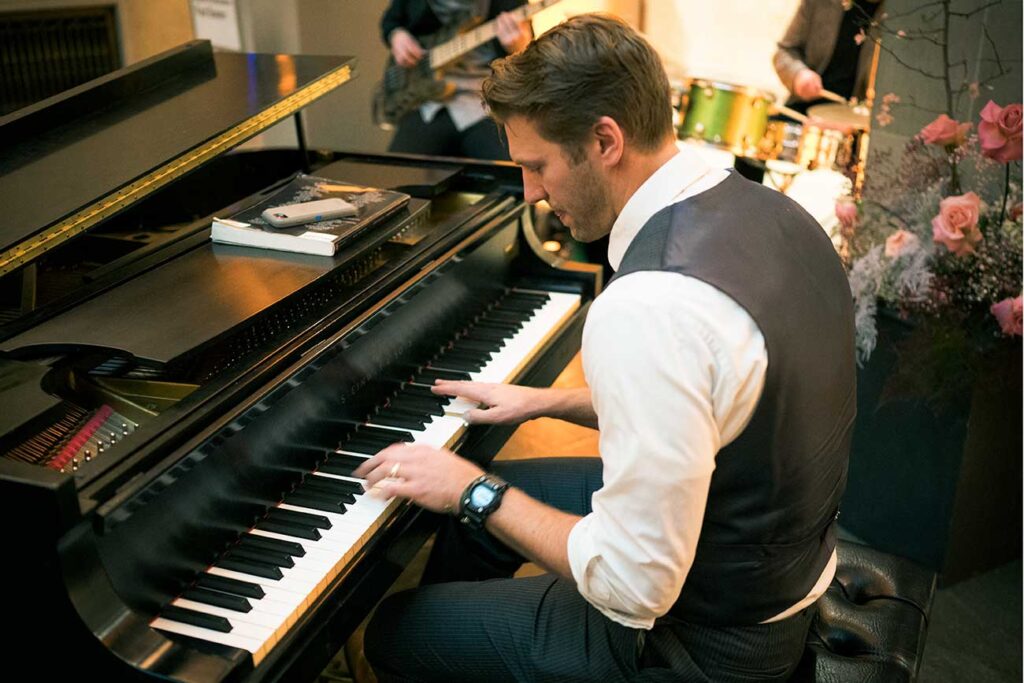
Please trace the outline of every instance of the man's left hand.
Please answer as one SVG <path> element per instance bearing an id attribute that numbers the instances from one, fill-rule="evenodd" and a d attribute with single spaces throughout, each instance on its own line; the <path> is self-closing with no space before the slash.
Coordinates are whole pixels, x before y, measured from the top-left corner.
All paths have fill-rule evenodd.
<path id="1" fill-rule="evenodd" d="M 525 49 L 532 37 L 532 32 L 529 22 L 520 22 L 511 12 L 502 12 L 496 18 L 496 32 L 498 40 L 507 53 L 513 54 Z"/>
<path id="2" fill-rule="evenodd" d="M 397 497 L 407 499 L 422 507 L 435 512 L 450 513 L 458 510 L 461 495 L 470 482 L 484 473 L 480 467 L 446 449 L 437 449 L 423 445 L 395 444 L 379 452 L 357 468 L 353 476 L 365 478 L 367 489 L 383 498 Z"/>

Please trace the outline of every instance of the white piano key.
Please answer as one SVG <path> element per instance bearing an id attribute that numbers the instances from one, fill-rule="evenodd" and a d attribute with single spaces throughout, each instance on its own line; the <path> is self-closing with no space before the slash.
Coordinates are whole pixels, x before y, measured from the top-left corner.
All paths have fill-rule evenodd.
<path id="1" fill-rule="evenodd" d="M 224 633 L 158 617 L 149 624 L 156 629 L 193 637 L 206 641 L 246 650 L 255 655 L 263 649 L 265 639 L 242 636 L 235 632 Z"/>
<path id="2" fill-rule="evenodd" d="M 236 621 L 255 625 L 267 628 L 272 632 L 280 626 L 283 615 L 268 611 L 264 608 L 260 608 L 263 601 L 249 601 L 253 608 L 248 612 L 242 612 L 183 598 L 179 598 L 171 602 L 172 605 L 198 612 L 226 618 L 233 625 Z"/>

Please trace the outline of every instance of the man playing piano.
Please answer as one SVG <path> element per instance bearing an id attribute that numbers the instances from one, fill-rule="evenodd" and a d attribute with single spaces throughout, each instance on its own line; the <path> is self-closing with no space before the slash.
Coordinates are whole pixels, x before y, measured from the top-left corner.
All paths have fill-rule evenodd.
<path id="1" fill-rule="evenodd" d="M 814 606 L 835 572 L 835 518 L 843 488 L 855 407 L 852 309 L 845 275 L 830 243 L 812 218 L 783 195 L 707 165 L 674 144 L 667 78 L 654 51 L 636 32 L 614 18 L 582 14 L 544 34 L 520 54 L 498 61 L 482 92 L 493 116 L 505 128 L 512 159 L 522 167 L 526 200 L 547 200 L 579 241 L 610 235 L 609 258 L 617 274 L 589 310 L 581 346 L 588 388 L 569 391 L 442 381 L 434 391 L 476 400 L 482 406 L 465 414 L 470 423 L 518 423 L 544 414 L 600 428 L 600 458 L 495 462 L 489 474 L 453 453 L 416 446 L 390 446 L 356 470 L 379 495 L 405 497 L 428 509 L 451 514 L 436 543 L 421 587 L 384 600 L 367 630 L 367 656 L 381 680 L 784 681 L 799 662 Z M 542 576 L 511 578 L 525 557 L 549 571 Z"/>

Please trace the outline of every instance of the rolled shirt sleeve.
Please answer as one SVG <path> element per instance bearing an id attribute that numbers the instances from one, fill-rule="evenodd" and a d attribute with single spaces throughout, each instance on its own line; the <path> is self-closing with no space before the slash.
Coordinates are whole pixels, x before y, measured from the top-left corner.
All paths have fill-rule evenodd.
<path id="1" fill-rule="evenodd" d="M 568 541 L 569 563 L 578 588 L 584 598 L 612 620 L 630 627 L 647 629 L 675 603 L 694 559 L 717 451 L 739 434 L 753 412 L 762 387 L 767 360 L 762 336 L 751 318 L 735 302 L 711 286 L 677 273 L 634 273 L 612 284 L 593 304 L 584 329 L 583 365 L 600 425 L 600 449 L 603 462 L 603 487 L 593 495 L 593 511 L 574 526 Z"/>

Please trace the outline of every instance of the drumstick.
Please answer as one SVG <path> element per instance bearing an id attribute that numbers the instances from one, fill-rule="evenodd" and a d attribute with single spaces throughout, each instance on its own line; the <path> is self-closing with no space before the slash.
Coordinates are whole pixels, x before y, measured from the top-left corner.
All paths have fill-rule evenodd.
<path id="1" fill-rule="evenodd" d="M 830 100 L 837 103 L 849 105 L 849 101 L 847 99 L 836 93 L 828 90 L 822 89 L 819 94 L 821 98 L 825 99 Z"/>
<path id="2" fill-rule="evenodd" d="M 807 123 L 809 117 L 788 107 L 781 105 L 773 105 L 774 110 L 798 121 L 801 123 Z"/>

